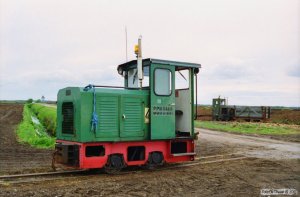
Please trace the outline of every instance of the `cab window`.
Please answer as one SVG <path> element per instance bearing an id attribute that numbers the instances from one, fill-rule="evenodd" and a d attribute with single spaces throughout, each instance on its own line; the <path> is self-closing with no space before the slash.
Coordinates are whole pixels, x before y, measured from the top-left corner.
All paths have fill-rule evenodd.
<path id="1" fill-rule="evenodd" d="M 157 68 L 154 72 L 154 86 L 155 94 L 158 95 L 163 96 L 167 96 L 171 95 L 172 91 L 171 86 L 171 71 L 167 69 Z"/>
<path id="2" fill-rule="evenodd" d="M 128 78 L 127 76 L 128 82 L 128 87 L 131 88 L 139 88 L 139 82 L 137 70 L 136 68 L 131 68 L 133 69 L 128 70 L 127 74 Z M 144 77 L 142 87 L 149 87 L 149 66 L 145 66 L 144 68 L 143 66 L 143 75 Z"/>

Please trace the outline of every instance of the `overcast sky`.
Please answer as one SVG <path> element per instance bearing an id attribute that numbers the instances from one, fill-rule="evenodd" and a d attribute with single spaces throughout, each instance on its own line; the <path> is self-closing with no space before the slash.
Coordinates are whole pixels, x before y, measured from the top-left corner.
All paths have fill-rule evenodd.
<path id="1" fill-rule="evenodd" d="M 18 99 L 39 98 L 43 95 L 48 99 L 55 100 L 58 90 L 67 86 L 84 86 L 88 84 L 115 85 L 123 85 L 123 79 L 117 74 L 116 66 L 126 61 L 125 48 L 125 25 L 128 31 L 128 48 L 129 60 L 134 59 L 133 48 L 140 34 L 143 38 L 143 56 L 162 59 L 193 62 L 202 64 L 202 68 L 199 74 L 198 95 L 198 102 L 202 104 L 211 104 L 211 99 L 220 95 L 229 98 L 229 104 L 244 105 L 267 105 L 300 106 L 300 1 L 296 0 L 234 0 L 218 1 L 214 0 L 174 1 L 150 0 L 152 1 L 132 0 L 121 1 L 113 0 L 78 0 L 0 0 L 0 99 Z"/>

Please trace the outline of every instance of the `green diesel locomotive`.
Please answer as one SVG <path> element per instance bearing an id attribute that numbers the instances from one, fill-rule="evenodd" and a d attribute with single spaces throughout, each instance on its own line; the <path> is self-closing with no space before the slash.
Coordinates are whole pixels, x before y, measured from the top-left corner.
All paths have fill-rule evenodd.
<path id="1" fill-rule="evenodd" d="M 103 168 L 108 172 L 118 171 L 127 166 L 138 165 L 144 165 L 152 167 L 166 163 L 194 160 L 195 154 L 194 140 L 196 136 L 194 130 L 195 109 L 194 109 L 197 74 L 201 65 L 199 64 L 152 59 L 142 59 L 138 57 L 138 60 L 131 61 L 118 66 L 118 72 L 124 79 L 124 87 L 118 87 L 91 85 L 84 88 L 78 87 L 69 87 L 59 90 L 57 101 L 57 140 L 54 157 L 56 164 L 61 164 L 79 169 Z"/>

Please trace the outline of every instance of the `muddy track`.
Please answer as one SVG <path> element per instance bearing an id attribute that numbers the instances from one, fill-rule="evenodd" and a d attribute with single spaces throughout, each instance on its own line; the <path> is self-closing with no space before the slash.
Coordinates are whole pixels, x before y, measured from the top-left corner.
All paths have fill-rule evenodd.
<path id="1" fill-rule="evenodd" d="M 72 178 L 78 178 L 78 176 L 82 177 L 89 178 L 93 176 L 98 176 L 104 173 L 99 173 L 99 170 L 78 170 L 64 171 L 63 170 L 59 171 L 42 173 L 18 174 L 14 175 L 6 175 L 0 176 L 0 185 L 29 183 L 36 182 L 55 180 L 66 178 L 66 179 L 72 176 Z M 162 171 L 172 169 L 182 169 L 193 166 L 202 165 L 207 165 L 215 163 L 219 163 L 232 162 L 247 159 L 251 159 L 250 157 L 246 157 L 242 155 L 231 154 L 227 154 L 223 155 L 218 155 L 198 158 L 197 156 L 194 161 L 180 163 L 166 164 L 153 169 L 148 169 L 136 167 L 126 168 L 119 172 L 114 175 L 127 175 L 135 173 L 141 173 L 149 171 Z"/>
<path id="2" fill-rule="evenodd" d="M 17 104 L 0 104 L 0 174 L 12 174 L 28 172 L 51 171 L 51 155 L 52 151 L 50 150 L 35 149 L 25 144 L 20 144 L 17 140 L 16 132 L 17 125 L 21 122 L 22 118 L 23 105 Z"/>
<path id="3" fill-rule="evenodd" d="M 201 142 L 205 142 L 207 141 L 211 143 L 215 143 L 214 147 L 215 146 L 219 146 L 221 150 L 223 146 L 224 147 L 231 147 L 231 152 L 243 154 L 249 156 L 260 158 L 281 160 L 286 159 L 300 159 L 300 143 L 284 141 L 266 138 L 258 137 L 243 135 L 238 135 L 230 133 L 214 131 L 205 129 L 196 129 L 200 134 L 200 139 L 197 144 L 201 147 Z M 227 148 L 224 149 L 227 150 Z"/>

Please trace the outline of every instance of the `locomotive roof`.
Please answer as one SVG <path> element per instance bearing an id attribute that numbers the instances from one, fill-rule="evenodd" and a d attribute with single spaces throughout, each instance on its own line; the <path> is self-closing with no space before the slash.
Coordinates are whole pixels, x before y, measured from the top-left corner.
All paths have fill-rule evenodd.
<path id="1" fill-rule="evenodd" d="M 201 64 L 192 63 L 184 62 L 175 61 L 165 60 L 158 59 L 146 58 L 148 59 L 143 59 L 143 66 L 146 66 L 154 63 L 161 64 L 169 65 L 173 66 L 178 67 L 178 70 L 186 68 L 201 68 Z M 121 68 L 123 70 L 130 68 L 133 66 L 137 65 L 137 60 L 133 60 L 119 65 L 118 67 L 118 71 Z"/>

